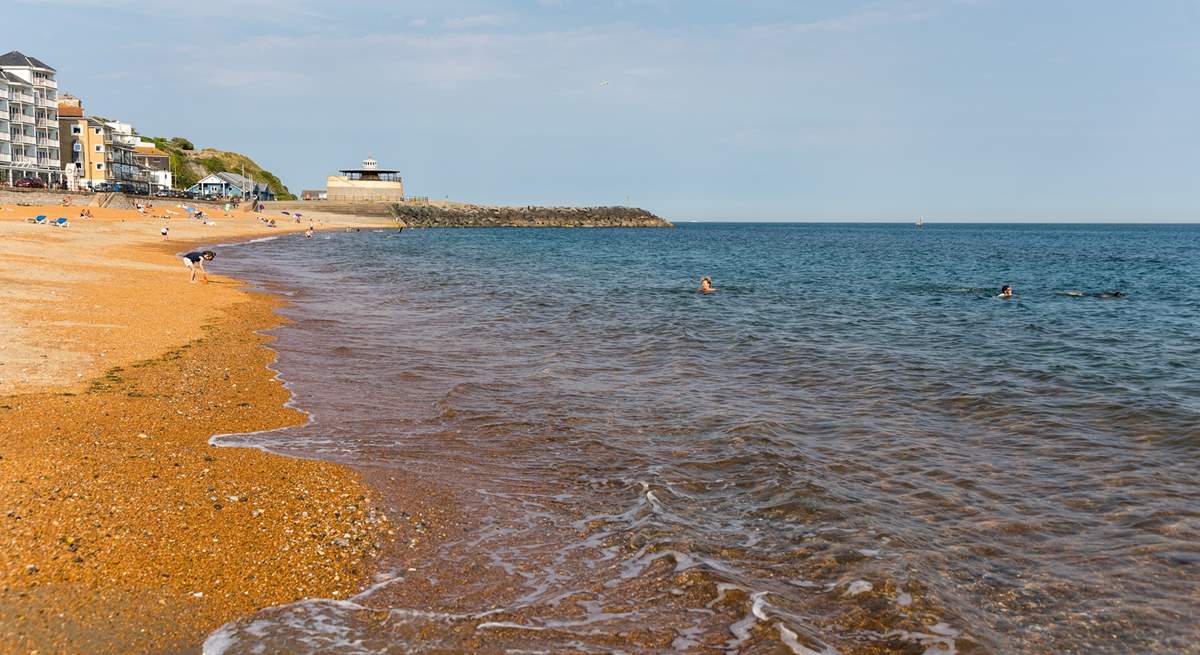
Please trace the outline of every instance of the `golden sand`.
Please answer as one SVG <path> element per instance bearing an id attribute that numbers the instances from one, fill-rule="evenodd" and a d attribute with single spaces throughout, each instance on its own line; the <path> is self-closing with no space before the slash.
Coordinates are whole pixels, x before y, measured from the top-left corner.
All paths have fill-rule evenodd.
<path id="1" fill-rule="evenodd" d="M 297 424 L 304 415 L 283 406 L 289 394 L 266 367 L 273 358 L 257 331 L 278 323 L 272 298 L 243 291 L 235 280 L 213 276 L 211 285 L 193 284 L 175 252 L 197 245 L 303 229 L 308 224 L 282 223 L 270 229 L 249 214 L 213 212 L 208 226 L 177 212 L 168 222 L 125 210 L 97 210 L 94 221 L 78 220 L 78 208 L 32 208 L 0 206 L 0 526 L 0 653 L 113 653 L 194 650 L 207 633 L 223 623 L 258 608 L 311 596 L 344 597 L 362 588 L 369 560 L 393 532 L 357 474 L 336 464 L 289 459 L 252 450 L 208 446 L 211 434 L 252 431 Z M 72 226 L 59 228 L 22 222 L 33 214 L 67 215 Z M 158 232 L 163 223 L 170 224 L 172 241 L 164 244 Z M 370 226 L 352 219 L 325 229 Z M 209 271 L 220 272 L 220 249 Z"/>

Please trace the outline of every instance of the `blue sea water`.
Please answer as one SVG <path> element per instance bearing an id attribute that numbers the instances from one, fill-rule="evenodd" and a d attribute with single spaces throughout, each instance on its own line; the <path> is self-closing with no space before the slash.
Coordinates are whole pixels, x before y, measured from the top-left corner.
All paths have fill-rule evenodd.
<path id="1" fill-rule="evenodd" d="M 275 331 L 280 373 L 315 420 L 305 427 L 222 440 L 342 461 L 388 477 L 443 489 L 465 519 L 431 556 L 383 561 L 375 588 L 349 601 L 306 600 L 229 624 L 211 637 L 208 652 L 544 652 L 1053 653 L 1200 652 L 1196 594 L 1200 571 L 1200 225 L 1128 225 L 683 224 L 674 229 L 506 229 L 370 231 L 287 237 L 223 249 L 215 267 L 288 295 L 290 324 Z M 717 293 L 696 293 L 700 275 L 712 275 Z M 1014 299 L 995 297 L 1004 283 L 1014 286 Z"/>

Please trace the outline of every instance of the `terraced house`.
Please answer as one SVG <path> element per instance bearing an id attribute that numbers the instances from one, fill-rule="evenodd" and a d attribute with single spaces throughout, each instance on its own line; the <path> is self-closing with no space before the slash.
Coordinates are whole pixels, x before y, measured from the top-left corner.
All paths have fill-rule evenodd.
<path id="1" fill-rule="evenodd" d="M 54 68 L 37 59 L 16 51 L 0 55 L 0 183 L 11 184 L 22 178 L 37 178 L 54 187 L 61 183 L 63 175 L 60 165 L 60 150 L 57 107 L 57 85 Z"/>

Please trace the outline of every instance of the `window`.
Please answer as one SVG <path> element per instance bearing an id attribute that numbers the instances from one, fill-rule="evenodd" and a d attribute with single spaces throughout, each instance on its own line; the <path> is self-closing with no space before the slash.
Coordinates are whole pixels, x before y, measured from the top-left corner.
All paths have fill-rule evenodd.
<path id="1" fill-rule="evenodd" d="M 72 134 L 76 135 L 80 135 L 82 133 L 82 129 L 80 126 L 76 125 L 72 127 Z"/>
<path id="2" fill-rule="evenodd" d="M 81 152 L 82 150 L 82 144 L 77 141 L 73 143 L 72 147 L 74 152 Z"/>
<path id="3" fill-rule="evenodd" d="M 97 163 L 96 165 L 96 169 L 99 170 L 103 170 L 104 166 L 104 164 L 102 163 Z"/>
<path id="4" fill-rule="evenodd" d="M 103 152 L 103 146 L 102 144 L 98 144 L 94 146 L 95 150 L 95 152 Z"/>
<path id="5" fill-rule="evenodd" d="M 102 128 L 94 128 L 94 132 L 96 135 L 100 135 L 102 132 Z"/>

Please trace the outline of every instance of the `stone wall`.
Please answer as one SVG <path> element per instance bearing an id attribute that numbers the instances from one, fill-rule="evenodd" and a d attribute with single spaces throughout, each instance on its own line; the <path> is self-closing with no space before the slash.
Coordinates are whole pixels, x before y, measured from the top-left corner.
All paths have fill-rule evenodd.
<path id="1" fill-rule="evenodd" d="M 210 211 L 222 207 L 224 203 L 176 198 L 165 198 L 104 193 L 76 192 L 57 190 L 13 188 L 0 188 L 0 205 L 59 205 L 66 197 L 71 206 L 95 206 L 112 196 L 106 207 L 117 209 L 133 209 L 137 202 L 151 203 L 157 206 L 173 207 L 180 204 L 200 207 Z M 248 203 L 243 208 L 248 208 Z"/>
<path id="2" fill-rule="evenodd" d="M 637 208 L 615 207 L 517 207 L 467 206 L 452 208 L 427 205 L 393 204 L 390 208 L 397 220 L 410 227 L 672 227 L 671 223 L 647 211 Z"/>
<path id="3" fill-rule="evenodd" d="M 278 201 L 265 203 L 265 212 L 299 211 L 311 217 L 327 214 L 352 215 L 367 217 L 392 217 L 404 226 L 419 227 L 672 227 L 671 223 L 645 210 L 625 207 L 508 207 L 464 204 L 438 200 L 434 201 L 394 203 L 360 203 L 325 201 Z"/>
<path id="4" fill-rule="evenodd" d="M 68 198 L 70 204 L 79 206 L 90 205 L 95 194 L 89 193 L 72 192 L 57 190 L 11 188 L 0 188 L 0 205 L 53 205 L 60 204 L 64 197 Z"/>

